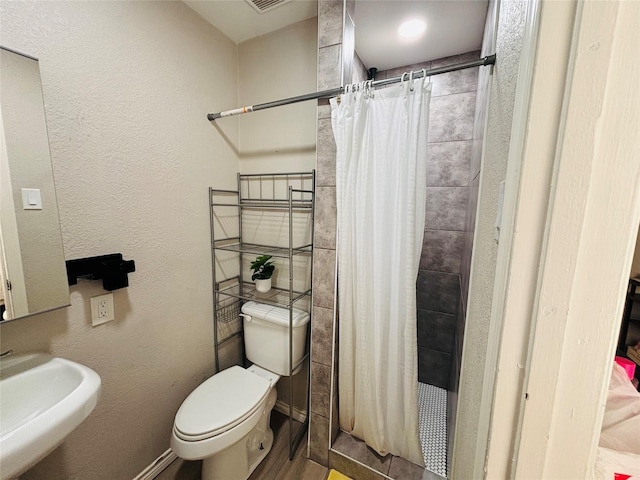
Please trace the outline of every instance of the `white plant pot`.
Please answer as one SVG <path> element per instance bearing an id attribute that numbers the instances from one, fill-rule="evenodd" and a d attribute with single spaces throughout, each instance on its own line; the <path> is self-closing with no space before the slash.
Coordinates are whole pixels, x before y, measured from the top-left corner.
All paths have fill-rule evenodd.
<path id="1" fill-rule="evenodd" d="M 271 278 L 267 279 L 256 279 L 255 282 L 256 290 L 261 293 L 265 293 L 269 291 L 271 288 Z"/>

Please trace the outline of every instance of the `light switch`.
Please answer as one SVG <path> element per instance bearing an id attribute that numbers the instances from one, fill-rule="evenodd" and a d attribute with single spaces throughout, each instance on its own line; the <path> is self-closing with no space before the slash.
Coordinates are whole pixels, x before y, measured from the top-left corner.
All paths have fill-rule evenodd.
<path id="1" fill-rule="evenodd" d="M 23 208 L 26 210 L 42 210 L 42 206 L 41 193 L 40 189 L 36 189 L 22 188 Z"/>

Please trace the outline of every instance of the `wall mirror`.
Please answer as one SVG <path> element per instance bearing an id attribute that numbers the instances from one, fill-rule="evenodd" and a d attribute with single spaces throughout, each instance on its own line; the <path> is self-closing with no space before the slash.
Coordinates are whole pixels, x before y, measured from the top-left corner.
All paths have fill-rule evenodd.
<path id="1" fill-rule="evenodd" d="M 70 300 L 48 138 L 38 60 L 0 46 L 0 84 L 2 88 L 0 99 L 0 268 L 1 285 L 0 292 L 0 306 L 3 322 L 70 305 Z"/>

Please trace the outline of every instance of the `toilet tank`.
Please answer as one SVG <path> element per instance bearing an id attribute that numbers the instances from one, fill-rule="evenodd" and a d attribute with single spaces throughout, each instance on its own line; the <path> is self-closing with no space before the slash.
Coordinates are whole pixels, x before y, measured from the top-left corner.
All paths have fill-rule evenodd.
<path id="1" fill-rule="evenodd" d="M 283 376 L 290 376 L 289 357 L 289 336 L 290 314 L 288 309 L 258 303 L 251 301 L 242 306 L 245 349 L 245 354 L 249 361 L 270 371 Z M 299 371 L 298 365 L 304 356 L 307 333 L 307 327 L 310 317 L 308 313 L 297 309 L 293 309 L 293 366 Z"/>

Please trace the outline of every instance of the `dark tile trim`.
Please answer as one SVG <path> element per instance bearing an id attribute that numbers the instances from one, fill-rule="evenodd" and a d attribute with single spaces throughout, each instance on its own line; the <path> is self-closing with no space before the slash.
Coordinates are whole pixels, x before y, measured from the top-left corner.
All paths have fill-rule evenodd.
<path id="1" fill-rule="evenodd" d="M 329 469 L 334 468 L 345 475 L 350 476 L 354 480 L 395 480 L 390 477 L 375 470 L 341 453 L 331 449 L 329 452 Z"/>

